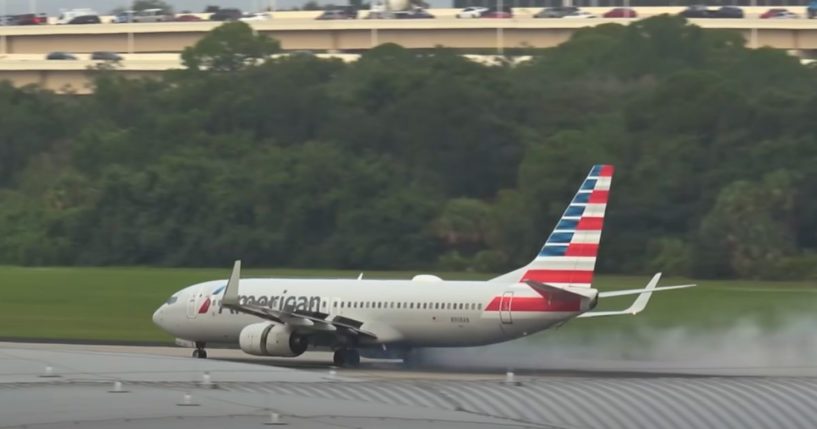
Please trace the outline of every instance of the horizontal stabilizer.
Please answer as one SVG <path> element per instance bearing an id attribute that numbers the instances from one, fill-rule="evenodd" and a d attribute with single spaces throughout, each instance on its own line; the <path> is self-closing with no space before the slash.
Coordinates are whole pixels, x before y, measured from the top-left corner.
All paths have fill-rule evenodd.
<path id="1" fill-rule="evenodd" d="M 637 298 L 629 308 L 619 311 L 600 311 L 583 313 L 576 317 L 580 318 L 625 315 L 634 315 L 639 313 L 645 309 L 653 292 L 659 291 L 686 288 L 696 286 L 695 284 L 661 287 L 656 287 L 659 281 L 662 273 L 656 273 L 644 289 L 627 290 L 604 292 L 600 293 L 598 297 L 606 297 L 623 296 L 633 294 L 638 294 Z"/>
<path id="2" fill-rule="evenodd" d="M 629 295 L 640 294 L 644 292 L 651 291 L 653 292 L 658 291 L 678 289 L 687 288 L 696 286 L 696 284 L 687 284 L 683 285 L 665 286 L 660 287 L 656 287 L 652 290 L 644 289 L 634 289 L 613 291 L 601 292 L 599 294 L 600 299 L 601 298 L 623 296 Z"/>
<path id="3" fill-rule="evenodd" d="M 546 295 L 550 293 L 563 294 L 569 294 L 592 299 L 595 297 L 597 292 L 593 289 L 581 287 L 576 287 L 553 285 L 537 282 L 532 280 L 528 280 L 524 282 L 527 284 L 537 292 L 543 295 Z"/>

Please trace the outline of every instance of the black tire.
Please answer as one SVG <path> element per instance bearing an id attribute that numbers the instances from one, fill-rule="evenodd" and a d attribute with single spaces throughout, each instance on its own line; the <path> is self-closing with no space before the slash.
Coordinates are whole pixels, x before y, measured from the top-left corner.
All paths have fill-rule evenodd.
<path id="1" fill-rule="evenodd" d="M 342 350 L 336 350 L 334 353 L 333 358 L 333 362 L 335 366 L 340 367 L 344 367 L 346 362 L 346 355 L 345 350 L 341 349 Z"/>
<path id="2" fill-rule="evenodd" d="M 351 368 L 355 368 L 359 367 L 360 363 L 360 353 L 356 349 L 347 350 L 347 366 Z"/>
<path id="3" fill-rule="evenodd" d="M 343 368 L 357 368 L 360 363 L 360 355 L 358 350 L 354 349 L 342 349 L 334 352 L 333 358 L 333 362 L 335 366 Z"/>

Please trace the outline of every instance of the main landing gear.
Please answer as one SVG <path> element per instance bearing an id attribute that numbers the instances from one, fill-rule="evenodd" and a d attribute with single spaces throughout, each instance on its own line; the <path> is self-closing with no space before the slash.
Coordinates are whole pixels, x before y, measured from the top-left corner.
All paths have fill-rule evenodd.
<path id="1" fill-rule="evenodd" d="M 192 357 L 195 358 L 206 359 L 207 357 L 207 353 L 205 349 L 206 343 L 202 342 L 197 342 L 195 343 L 196 349 L 192 352 Z"/>
<path id="2" fill-rule="evenodd" d="M 354 349 L 339 349 L 334 352 L 333 361 L 335 366 L 339 367 L 343 367 L 354 368 L 358 367 L 360 363 L 360 355 L 358 351 Z"/>

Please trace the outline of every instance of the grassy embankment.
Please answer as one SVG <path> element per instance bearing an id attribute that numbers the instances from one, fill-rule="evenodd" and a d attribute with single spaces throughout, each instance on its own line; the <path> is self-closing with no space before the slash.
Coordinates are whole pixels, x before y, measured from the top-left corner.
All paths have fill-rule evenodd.
<path id="1" fill-rule="evenodd" d="M 152 312 L 173 292 L 195 282 L 227 277 L 229 269 L 92 268 L 36 268 L 0 267 L 0 337 L 85 339 L 102 340 L 167 341 L 173 340 L 154 326 L 151 320 Z M 561 329 L 559 335 L 598 335 L 610 330 L 630 330 L 640 326 L 671 327 L 679 326 L 704 330 L 729 325 L 738 320 L 751 320 L 764 327 L 772 327 L 791 315 L 812 314 L 817 305 L 817 288 L 814 282 L 795 282 L 703 281 L 698 288 L 656 294 L 645 312 L 635 317 L 604 318 L 574 321 Z M 242 276 L 356 277 L 358 272 L 303 270 L 246 270 Z M 649 277 L 607 277 L 598 278 L 595 286 L 603 290 L 644 287 Z M 408 278 L 415 273 L 401 272 L 366 272 L 366 278 Z M 634 297 L 621 297 L 601 305 L 599 309 L 625 308 Z M 488 276 L 475 274 L 443 273 L 442 277 L 448 279 L 480 279 Z M 676 284 L 685 280 L 667 279 L 660 284 Z"/>

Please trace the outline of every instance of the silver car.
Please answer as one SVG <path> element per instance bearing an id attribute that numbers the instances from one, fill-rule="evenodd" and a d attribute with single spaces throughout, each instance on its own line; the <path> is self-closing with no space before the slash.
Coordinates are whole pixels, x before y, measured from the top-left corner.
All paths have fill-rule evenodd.
<path id="1" fill-rule="evenodd" d="M 150 22 L 164 22 L 173 21 L 175 17 L 171 14 L 168 14 L 165 10 L 161 9 L 144 9 L 146 10 L 137 11 L 133 14 L 131 22 L 137 22 L 141 23 Z"/>

